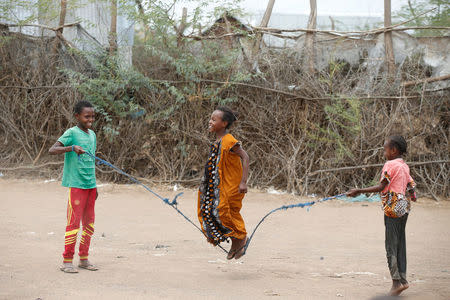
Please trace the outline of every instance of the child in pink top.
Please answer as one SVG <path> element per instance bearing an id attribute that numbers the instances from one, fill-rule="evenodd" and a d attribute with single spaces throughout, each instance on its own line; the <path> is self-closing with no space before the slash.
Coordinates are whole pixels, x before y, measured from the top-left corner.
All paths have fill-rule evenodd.
<path id="1" fill-rule="evenodd" d="M 389 268 L 393 282 L 390 295 L 396 296 L 409 287 L 408 281 L 406 279 L 406 246 L 405 231 L 406 223 L 411 206 L 409 200 L 416 201 L 415 191 L 414 193 L 415 184 L 410 175 L 410 171 L 408 166 L 403 160 L 401 156 L 407 152 L 407 144 L 405 140 L 402 136 L 391 136 L 384 142 L 384 155 L 388 161 L 384 164 L 379 184 L 375 186 L 362 189 L 352 189 L 346 194 L 352 198 L 362 193 L 381 192 L 382 206 L 384 212 L 385 232 L 385 245 L 388 263 Z"/>
<path id="2" fill-rule="evenodd" d="M 410 171 L 408 166 L 401 157 L 392 160 L 388 160 L 383 167 L 380 182 L 386 181 L 388 183 L 381 192 L 382 204 L 383 209 L 386 216 L 394 218 L 399 218 L 410 212 L 410 199 L 415 201 L 414 187 L 415 185 L 413 180 L 410 175 Z"/>

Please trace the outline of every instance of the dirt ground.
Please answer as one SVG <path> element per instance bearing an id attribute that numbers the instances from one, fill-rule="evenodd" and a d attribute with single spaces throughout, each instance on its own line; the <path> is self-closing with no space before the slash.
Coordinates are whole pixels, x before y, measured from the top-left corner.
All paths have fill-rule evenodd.
<path id="1" fill-rule="evenodd" d="M 310 211 L 300 208 L 275 213 L 261 226 L 243 259 L 227 261 L 222 251 L 207 244 L 202 235 L 173 210 L 139 186 L 103 184 L 99 186 L 100 195 L 96 205 L 96 232 L 92 240 L 90 259 L 101 268 L 96 272 L 82 270 L 77 274 L 65 274 L 59 270 L 64 241 L 65 218 L 68 190 L 55 181 L 12 180 L 3 178 L 0 183 L 0 299 L 251 299 L 279 298 L 284 299 L 381 299 L 391 284 L 385 257 L 383 216 L 378 203 L 346 203 L 342 201 L 330 201 L 315 205 Z M 437 202 L 420 198 L 414 206 L 407 225 L 408 276 L 411 287 L 403 294 L 405 299 L 450 299 L 450 201 Z M 244 201 L 243 215 L 249 232 L 261 218 L 269 210 L 284 204 L 310 200 L 287 195 L 277 195 L 251 190 Z M 196 194 L 195 190 L 183 190 L 185 194 L 179 201 L 179 206 L 187 215 L 195 220 Z M 176 194 L 167 187 L 158 187 L 158 191 L 167 196 Z"/>

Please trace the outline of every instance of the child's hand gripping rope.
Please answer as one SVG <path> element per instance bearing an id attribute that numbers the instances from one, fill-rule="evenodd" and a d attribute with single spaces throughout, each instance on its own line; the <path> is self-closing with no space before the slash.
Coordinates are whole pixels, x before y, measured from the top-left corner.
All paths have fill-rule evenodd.
<path id="1" fill-rule="evenodd" d="M 73 145 L 72 146 L 72 151 L 79 155 L 84 154 L 86 152 L 81 146 Z"/>

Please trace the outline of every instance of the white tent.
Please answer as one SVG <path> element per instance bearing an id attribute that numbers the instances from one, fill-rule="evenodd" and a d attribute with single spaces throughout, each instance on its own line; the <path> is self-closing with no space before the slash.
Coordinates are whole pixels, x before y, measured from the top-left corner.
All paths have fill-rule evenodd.
<path id="1" fill-rule="evenodd" d="M 108 37 L 111 21 L 111 13 L 109 1 L 100 1 L 80 0 L 77 6 L 74 8 L 67 9 L 65 24 L 79 22 L 80 26 L 65 27 L 63 34 L 64 38 L 80 50 L 84 50 L 91 51 L 98 47 L 109 47 Z M 39 10 L 37 5 L 39 0 L 29 0 L 26 5 L 21 6 L 17 5 L 8 11 L 8 15 L 4 16 L 0 16 L 0 23 L 11 24 L 36 25 L 43 25 L 51 27 L 58 27 L 58 16 L 49 16 L 48 12 Z M 119 4 L 118 10 L 117 23 L 117 41 L 119 54 L 125 65 L 131 65 L 132 61 L 132 48 L 134 41 L 134 22 L 127 17 Z M 55 35 L 54 31 L 48 30 L 34 26 L 22 26 L 20 27 L 10 27 L 10 30 L 34 36 L 51 36 Z M 0 0 L 0 5 L 13 5 L 14 1 L 6 0 Z M 60 0 L 53 0 L 55 12 L 59 10 Z"/>

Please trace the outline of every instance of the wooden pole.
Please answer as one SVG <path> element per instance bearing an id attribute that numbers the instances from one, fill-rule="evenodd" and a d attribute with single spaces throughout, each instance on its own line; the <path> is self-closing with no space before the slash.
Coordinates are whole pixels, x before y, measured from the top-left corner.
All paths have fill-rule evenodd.
<path id="1" fill-rule="evenodd" d="M 449 80 L 450 78 L 450 74 L 446 74 L 448 75 L 445 75 L 437 77 L 433 77 L 417 80 L 411 81 L 407 81 L 402 83 L 402 86 L 406 88 L 407 87 L 417 85 L 415 84 L 428 83 L 438 81 Z"/>
<path id="2" fill-rule="evenodd" d="M 56 55 L 58 51 L 59 47 L 59 43 L 62 37 L 62 35 L 64 27 L 65 20 L 67 8 L 67 0 L 61 0 L 60 5 L 60 13 L 58 31 L 57 29 L 55 33 L 56 35 L 55 40 L 53 46 L 53 54 Z"/>
<path id="3" fill-rule="evenodd" d="M 392 35 L 392 31 L 387 31 L 384 33 L 385 53 L 385 61 L 387 66 L 388 74 L 391 79 L 395 76 L 395 62 L 393 46 Z M 386 28 L 391 26 L 391 0 L 384 0 L 384 27 Z"/>
<path id="4" fill-rule="evenodd" d="M 114 55 L 116 53 L 117 49 L 117 0 L 111 0 L 111 8 L 110 6 L 111 14 L 111 23 L 109 37 L 109 46 L 110 44 L 109 53 L 110 55 Z"/>
<path id="5" fill-rule="evenodd" d="M 261 23 L 261 27 L 266 27 L 268 25 L 272 12 L 274 6 L 275 0 L 269 0 L 267 7 L 262 19 Z"/>
<path id="6" fill-rule="evenodd" d="M 262 38 L 262 34 L 263 33 L 259 32 L 256 35 L 255 42 L 253 46 L 252 53 L 252 57 L 254 68 L 256 68 L 257 62 L 257 56 L 259 52 L 261 42 Z M 269 0 L 267 7 L 260 24 L 260 27 L 267 27 L 271 16 L 275 1 L 276 0 Z"/>
<path id="7" fill-rule="evenodd" d="M 335 31 L 335 21 L 330 15 L 329 18 L 331 22 L 331 31 Z"/>
<path id="8" fill-rule="evenodd" d="M 224 15 L 224 19 L 226 31 L 229 36 L 227 37 L 228 43 L 229 48 L 232 49 L 233 45 L 233 37 L 231 36 L 232 34 L 232 27 L 230 22 L 228 18 L 228 13 L 225 13 Z"/>
<path id="9" fill-rule="evenodd" d="M 315 58 L 314 43 L 314 39 L 315 33 L 311 32 L 307 32 L 305 38 L 305 42 L 307 61 L 307 66 L 308 70 L 311 74 L 315 73 Z M 308 30 L 312 30 L 316 29 L 317 19 L 317 1 L 315 0 L 310 0 L 310 14 L 308 24 Z"/>

